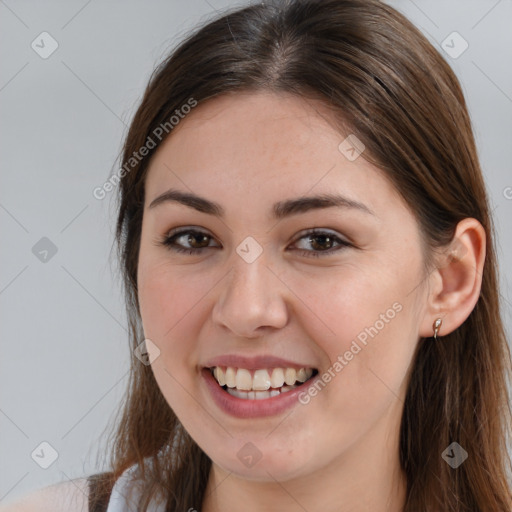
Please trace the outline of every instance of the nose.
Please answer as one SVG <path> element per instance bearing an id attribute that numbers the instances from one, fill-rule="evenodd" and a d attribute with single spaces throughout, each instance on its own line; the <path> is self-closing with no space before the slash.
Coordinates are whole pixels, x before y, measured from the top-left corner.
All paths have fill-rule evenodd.
<path id="1" fill-rule="evenodd" d="M 215 324 L 231 331 L 233 335 L 245 338 L 258 338 L 270 330 L 283 328 L 288 323 L 288 313 L 286 293 L 288 289 L 276 274 L 275 270 L 269 267 L 265 259 L 262 255 L 250 264 L 239 257 L 235 256 L 233 268 L 224 278 L 219 285 L 220 292 L 213 309 L 212 317 Z"/>

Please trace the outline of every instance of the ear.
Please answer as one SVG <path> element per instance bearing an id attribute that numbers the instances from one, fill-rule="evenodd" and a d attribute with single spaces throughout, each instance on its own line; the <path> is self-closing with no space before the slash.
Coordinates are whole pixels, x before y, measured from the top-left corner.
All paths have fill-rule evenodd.
<path id="1" fill-rule="evenodd" d="M 468 317 L 474 308 L 480 295 L 481 286 L 486 250 L 486 233 L 480 222 L 473 218 L 466 218 L 458 223 L 452 242 L 439 257 L 436 269 L 429 275 L 429 294 L 425 311 L 420 327 L 419 335 L 423 337 L 430 337 L 434 335 L 433 324 L 437 318 L 442 318 L 442 324 L 438 332 L 438 336 L 443 336 L 457 329 Z"/>

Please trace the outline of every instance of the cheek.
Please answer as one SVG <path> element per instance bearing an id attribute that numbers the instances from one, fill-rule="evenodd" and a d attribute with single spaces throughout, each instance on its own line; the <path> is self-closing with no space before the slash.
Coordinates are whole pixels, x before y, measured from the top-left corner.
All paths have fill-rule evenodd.
<path id="1" fill-rule="evenodd" d="M 211 288 L 206 278 L 188 270 L 181 271 L 167 264 L 148 265 L 139 275 L 138 293 L 142 320 L 146 336 L 164 342 L 175 338 L 177 333 L 181 337 L 186 325 L 187 331 L 191 336 L 191 329 L 198 325 L 197 321 L 192 323 L 189 319 L 197 315 L 197 307 L 208 289 Z"/>
<path id="2" fill-rule="evenodd" d="M 197 347 L 195 343 L 199 336 L 200 323 L 197 317 L 200 306 L 199 302 L 204 294 L 204 279 L 202 284 L 192 275 L 180 276 L 176 268 L 171 269 L 166 263 L 147 267 L 140 275 L 138 291 L 141 315 L 145 337 L 151 339 L 158 347 L 161 353 L 150 366 L 160 389 L 169 405 L 180 419 L 190 427 L 190 419 L 202 415 L 197 402 L 191 399 L 191 395 L 194 391 L 195 365 L 197 361 Z"/>
<path id="3" fill-rule="evenodd" d="M 318 398 L 311 397 L 311 401 L 316 400 L 329 408 L 334 417 L 342 417 L 355 428 L 382 414 L 385 409 L 403 393 L 406 375 L 415 349 L 416 332 L 414 319 L 416 314 L 408 279 L 405 270 L 400 278 L 375 266 L 373 272 L 367 273 L 353 269 L 326 281 L 308 279 L 308 292 L 306 301 L 322 320 L 323 330 L 309 329 L 311 338 L 324 350 L 331 364 L 323 373 L 324 386 L 319 385 Z"/>
<path id="4" fill-rule="evenodd" d="M 141 316 L 145 337 L 150 339 L 158 348 L 160 353 L 151 366 L 156 380 L 168 403 L 177 414 L 190 402 L 190 397 L 186 390 L 191 390 L 194 384 L 195 366 L 197 362 L 197 347 L 194 341 L 199 338 L 200 323 L 197 319 L 201 298 L 204 293 L 204 282 L 202 288 L 193 276 L 179 278 L 174 268 L 172 272 L 168 265 L 155 265 L 151 269 L 147 268 L 140 275 L 138 291 Z"/>
<path id="5" fill-rule="evenodd" d="M 403 303 L 403 296 L 395 279 L 376 268 L 370 272 L 364 269 L 351 266 L 339 270 L 322 276 L 300 276 L 296 281 L 294 288 L 303 290 L 300 294 L 300 298 L 304 305 L 309 311 L 309 330 L 311 330 L 313 318 L 322 324 L 324 328 L 311 333 L 311 339 L 321 345 L 329 355 L 338 354 L 350 349 L 350 342 L 359 336 L 364 341 L 365 329 L 378 322 L 379 331 L 389 324 L 382 324 L 380 316 L 388 311 L 386 319 L 391 318 L 390 323 L 398 316 L 392 305 L 397 302 Z"/>

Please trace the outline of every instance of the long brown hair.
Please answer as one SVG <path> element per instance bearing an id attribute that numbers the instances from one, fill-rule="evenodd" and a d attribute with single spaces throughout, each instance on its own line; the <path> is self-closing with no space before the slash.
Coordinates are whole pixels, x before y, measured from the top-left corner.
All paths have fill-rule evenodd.
<path id="1" fill-rule="evenodd" d="M 331 110 L 344 132 L 355 134 L 366 146 L 363 157 L 383 170 L 412 210 L 418 222 L 425 247 L 426 273 L 432 268 L 434 250 L 450 243 L 457 223 L 468 216 L 477 219 L 486 230 L 487 248 L 480 298 L 470 316 L 457 330 L 441 338 L 420 340 L 413 363 L 400 430 L 400 462 L 407 478 L 406 512 L 437 511 L 510 511 L 511 505 L 507 443 L 511 425 L 511 412 L 507 386 L 510 377 L 511 359 L 501 317 L 493 225 L 468 111 L 461 87 L 450 66 L 414 25 L 396 10 L 377 0 L 295 0 L 267 2 L 231 11 L 206 23 L 190 35 L 155 69 L 128 132 L 123 149 L 116 236 L 130 329 L 131 351 L 144 339 L 138 307 L 137 272 L 146 175 L 152 155 L 165 139 L 155 137 L 156 130 L 192 99 L 200 103 L 223 94 L 259 90 L 291 93 L 306 98 L 321 99 Z M 126 399 L 121 406 L 120 420 L 112 432 L 109 483 L 113 483 L 128 466 L 139 464 L 146 485 L 139 509 L 144 511 L 152 494 L 161 489 L 169 511 L 200 510 L 212 461 L 188 435 L 162 395 L 150 368 L 133 357 Z M 453 470 L 440 454 L 455 440 L 470 454 L 468 460 Z M 133 157 L 150 139 L 156 144 L 143 159 Z M 172 457 L 157 457 L 159 450 L 172 449 Z"/>

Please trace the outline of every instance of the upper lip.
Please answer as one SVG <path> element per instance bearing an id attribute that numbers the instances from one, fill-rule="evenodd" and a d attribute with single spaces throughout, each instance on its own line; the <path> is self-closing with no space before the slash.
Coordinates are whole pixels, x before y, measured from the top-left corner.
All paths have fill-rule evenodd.
<path id="1" fill-rule="evenodd" d="M 217 367 L 215 366 L 242 368 L 250 370 L 255 370 L 265 368 L 293 368 L 297 369 L 304 368 L 316 368 L 309 364 L 303 364 L 269 355 L 261 355 L 249 357 L 233 354 L 228 354 L 215 357 L 207 361 L 203 366 L 207 368 Z"/>

